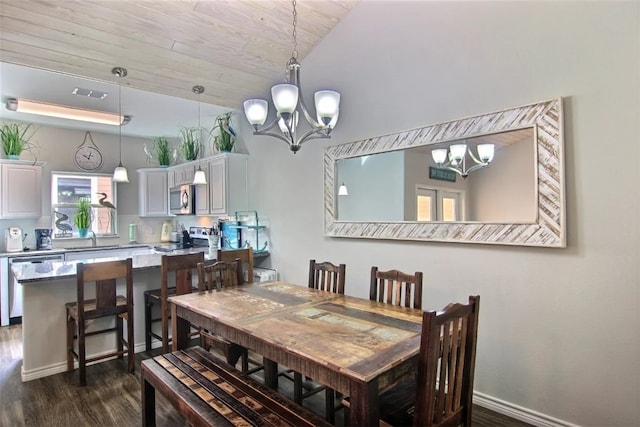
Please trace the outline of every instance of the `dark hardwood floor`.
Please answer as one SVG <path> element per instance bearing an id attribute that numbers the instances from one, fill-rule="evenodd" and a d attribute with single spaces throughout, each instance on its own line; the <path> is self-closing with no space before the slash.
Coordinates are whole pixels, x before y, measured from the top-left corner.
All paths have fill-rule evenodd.
<path id="1" fill-rule="evenodd" d="M 20 375 L 22 352 L 21 325 L 0 327 L 0 426 L 5 427 L 34 426 L 61 427 L 78 426 L 115 426 L 120 427 L 139 426 L 141 422 L 140 413 L 141 409 L 140 398 L 139 368 L 140 360 L 151 356 L 151 354 L 141 353 L 137 354 L 137 366 L 135 375 L 126 372 L 125 361 L 114 360 L 96 364 L 87 368 L 87 387 L 79 387 L 77 372 L 63 373 L 23 383 Z M 475 405 L 473 427 L 525 427 L 529 425 L 482 408 Z M 187 424 L 162 396 L 157 395 L 157 426 L 182 426 Z M 305 400 L 305 405 L 322 414 L 324 400 L 324 393 Z M 292 396 L 291 382 L 284 379 L 280 381 L 282 394 Z M 343 425 L 341 410 L 338 414 L 337 425 Z"/>

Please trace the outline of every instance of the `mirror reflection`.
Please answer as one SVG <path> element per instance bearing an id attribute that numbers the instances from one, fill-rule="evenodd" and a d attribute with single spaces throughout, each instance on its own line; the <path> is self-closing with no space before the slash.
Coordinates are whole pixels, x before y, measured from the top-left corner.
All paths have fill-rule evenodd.
<path id="1" fill-rule="evenodd" d="M 533 126 L 521 129 L 441 143 L 337 160 L 336 169 L 337 219 L 341 221 L 380 221 L 385 222 L 404 221 L 433 222 L 501 222 L 518 223 L 535 222 L 537 213 L 535 140 Z"/>

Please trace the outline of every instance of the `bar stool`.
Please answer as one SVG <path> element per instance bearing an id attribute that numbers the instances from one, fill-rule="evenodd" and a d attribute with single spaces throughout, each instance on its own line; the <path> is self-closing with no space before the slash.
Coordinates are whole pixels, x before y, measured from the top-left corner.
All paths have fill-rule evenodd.
<path id="1" fill-rule="evenodd" d="M 116 356 L 121 360 L 126 352 L 128 359 L 128 371 L 132 374 L 135 370 L 133 299 L 132 258 L 124 260 L 93 263 L 88 264 L 82 263 L 77 263 L 77 300 L 66 304 L 67 330 L 67 371 L 72 371 L 74 367 L 74 359 L 78 359 L 79 381 L 81 386 L 86 386 L 86 364 L 95 361 Z M 117 351 L 90 358 L 86 358 L 86 337 L 116 331 Z M 115 316 L 117 326 L 89 332 L 86 329 L 91 320 L 109 316 Z M 116 294 L 117 279 L 126 279 L 126 297 Z M 85 286 L 95 282 L 95 299 L 85 300 Z M 123 319 L 127 320 L 127 339 L 123 338 Z M 73 350 L 76 337 L 78 342 L 78 351 Z"/>
<path id="2" fill-rule="evenodd" d="M 171 339 L 169 336 L 169 322 L 170 316 L 168 300 L 168 296 L 187 294 L 198 289 L 193 287 L 192 271 L 196 269 L 198 264 L 204 262 L 204 252 L 197 252 L 197 253 L 174 255 L 163 255 L 161 258 L 161 289 L 148 290 L 144 292 L 145 312 L 145 343 L 146 351 L 150 351 L 152 337 L 162 341 L 162 349 L 163 353 L 169 352 L 169 346 Z M 160 305 L 160 318 L 152 318 L 152 310 L 154 305 Z M 156 322 L 161 322 L 161 333 L 158 334 L 152 331 L 152 324 Z M 175 276 L 175 287 L 169 287 L 169 280 L 170 276 Z"/>

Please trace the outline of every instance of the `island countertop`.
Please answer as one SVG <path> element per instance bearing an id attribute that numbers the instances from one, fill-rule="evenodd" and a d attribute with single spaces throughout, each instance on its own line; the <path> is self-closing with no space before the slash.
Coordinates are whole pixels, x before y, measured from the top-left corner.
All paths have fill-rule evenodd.
<path id="1" fill-rule="evenodd" d="M 62 279 L 76 277 L 76 266 L 79 262 L 88 263 L 102 262 L 125 259 L 127 257 L 106 257 L 68 261 L 44 261 L 40 263 L 24 263 L 12 264 L 11 268 L 18 282 L 23 285 L 28 284 Z M 140 254 L 131 256 L 134 271 L 148 269 L 159 268 L 161 263 L 161 258 L 164 253 L 152 253 L 150 254 Z M 201 252 L 205 252 L 205 261 L 213 261 L 216 257 L 210 257 L 208 253 L 208 248 L 201 247 L 171 251 L 171 255 L 185 254 L 190 253 Z"/>

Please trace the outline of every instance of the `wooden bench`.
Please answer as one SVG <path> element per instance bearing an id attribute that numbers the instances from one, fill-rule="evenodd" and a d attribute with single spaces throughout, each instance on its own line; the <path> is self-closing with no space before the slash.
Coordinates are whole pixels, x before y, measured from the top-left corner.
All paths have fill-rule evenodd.
<path id="1" fill-rule="evenodd" d="M 142 396 L 142 426 L 155 426 L 155 391 L 163 394 L 186 420 L 191 426 L 293 426 L 297 427 L 330 426 L 325 420 L 263 385 L 200 347 L 192 347 L 187 349 L 165 354 L 142 361 L 141 368 Z"/>

